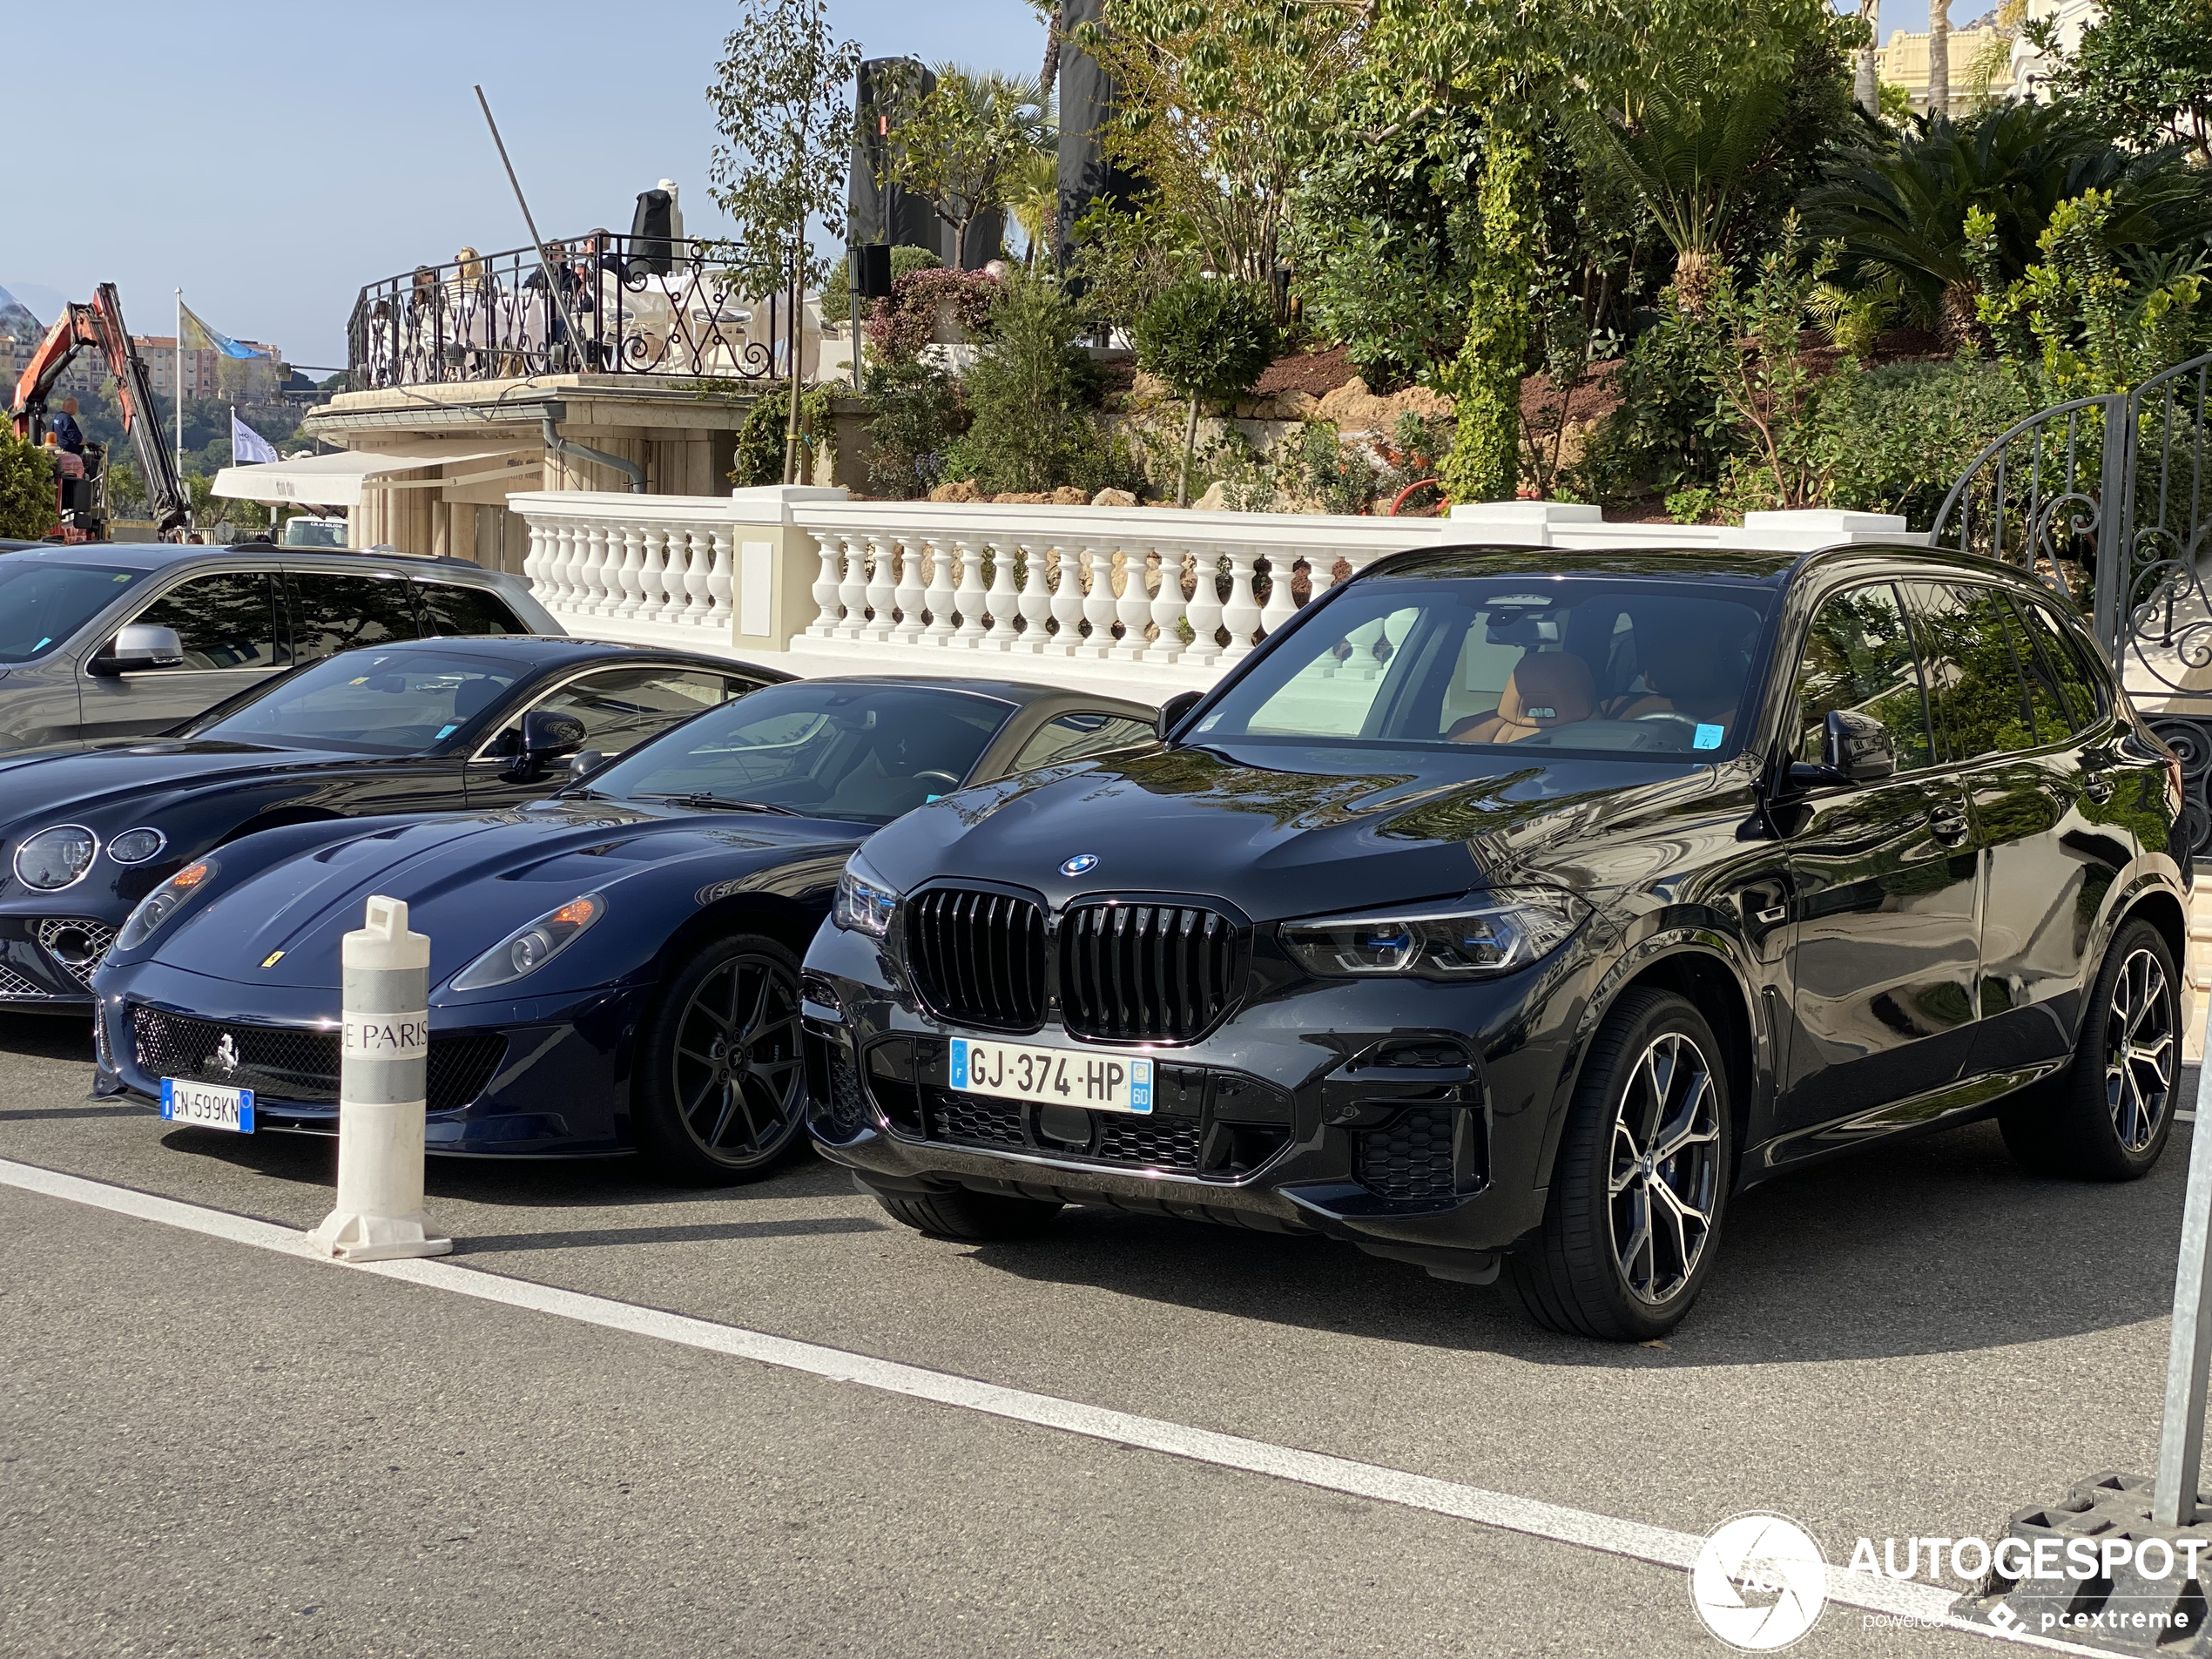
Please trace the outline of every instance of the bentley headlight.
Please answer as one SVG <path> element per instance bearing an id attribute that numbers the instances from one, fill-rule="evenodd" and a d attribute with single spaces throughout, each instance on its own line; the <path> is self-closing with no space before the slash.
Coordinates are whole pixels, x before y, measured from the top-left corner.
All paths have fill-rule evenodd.
<path id="1" fill-rule="evenodd" d="M 98 850 L 98 840 L 91 831 L 78 825 L 52 826 L 30 836 L 17 847 L 14 858 L 14 873 L 26 887 L 39 892 L 51 892 L 66 888 L 83 878 Z"/>
<path id="2" fill-rule="evenodd" d="M 832 914 L 838 927 L 879 938 L 887 935 L 901 895 L 887 883 L 856 853 L 848 862 L 840 880 Z"/>
<path id="3" fill-rule="evenodd" d="M 593 894 L 578 896 L 520 928 L 474 960 L 450 982 L 450 990 L 465 991 L 507 984 L 532 974 L 567 948 L 604 914 L 607 902 L 601 894 Z"/>
<path id="4" fill-rule="evenodd" d="M 1366 911 L 1280 923 L 1278 932 L 1286 948 L 1310 972 L 1323 977 L 1412 976 L 1449 982 L 1512 973 L 1548 954 L 1568 938 L 1588 914 L 1588 906 L 1570 894 L 1548 888 L 1507 888 L 1469 896 L 1460 901 Z"/>
<path id="5" fill-rule="evenodd" d="M 144 942 L 216 875 L 219 867 L 213 859 L 202 860 L 181 868 L 146 895 L 128 916 L 115 942 L 118 950 L 132 950 Z"/>
<path id="6" fill-rule="evenodd" d="M 150 826 L 140 826 L 125 831 L 111 839 L 108 847 L 109 857 L 116 862 L 127 865 L 142 864 L 157 856 L 165 846 L 165 837 L 162 831 Z"/>

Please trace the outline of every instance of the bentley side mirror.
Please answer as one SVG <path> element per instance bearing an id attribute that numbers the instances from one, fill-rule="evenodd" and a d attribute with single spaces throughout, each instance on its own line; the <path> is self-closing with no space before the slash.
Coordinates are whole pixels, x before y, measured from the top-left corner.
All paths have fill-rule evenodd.
<path id="1" fill-rule="evenodd" d="M 568 771 L 569 779 L 571 784 L 579 782 L 604 764 L 604 756 L 597 749 L 585 749 L 570 756 Z"/>
<path id="2" fill-rule="evenodd" d="M 1872 717 L 1857 711 L 1831 710 L 1825 718 L 1822 764 L 1795 763 L 1789 769 L 1789 780 L 1794 787 L 1851 786 L 1883 780 L 1894 775 L 1896 770 L 1895 741 L 1886 727 Z"/>
<path id="3" fill-rule="evenodd" d="M 572 716 L 542 708 L 529 710 L 523 717 L 522 749 L 524 759 L 546 762 L 574 755 L 581 750 L 587 732 L 582 721 Z"/>
<path id="4" fill-rule="evenodd" d="M 1170 698 L 1159 706 L 1156 724 L 1156 733 L 1160 741 L 1166 743 L 1174 729 L 1203 698 L 1204 693 L 1193 691 L 1180 693 Z"/>
<path id="5" fill-rule="evenodd" d="M 161 625 L 134 624 L 123 627 L 112 641 L 86 664 L 87 671 L 98 677 L 114 677 L 135 671 L 181 666 L 185 658 L 179 637 L 174 629 Z"/>

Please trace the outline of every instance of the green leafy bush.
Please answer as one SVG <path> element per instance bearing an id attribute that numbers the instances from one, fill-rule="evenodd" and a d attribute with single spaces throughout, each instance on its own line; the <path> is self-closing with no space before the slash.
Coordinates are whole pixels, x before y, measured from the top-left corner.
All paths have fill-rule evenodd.
<path id="1" fill-rule="evenodd" d="M 870 374 L 867 392 L 871 492 L 879 496 L 915 497 L 926 495 L 943 475 L 946 452 L 958 433 L 961 412 L 959 385 L 941 370 L 913 356 L 885 363 Z"/>
<path id="2" fill-rule="evenodd" d="M 1685 487 L 1715 483 L 1730 446 L 1729 435 L 1716 422 L 1713 374 L 1721 342 L 1710 320 L 1685 314 L 1669 300 L 1662 304 L 1659 322 L 1635 338 L 1613 381 L 1622 401 L 1597 423 L 1575 465 L 1566 469 L 1566 482 L 1576 496 L 1598 503 L 1615 503 Z"/>
<path id="3" fill-rule="evenodd" d="M 20 540 L 43 537 L 55 528 L 56 477 L 54 463 L 42 452 L 42 447 L 17 440 L 7 430 L 0 428 L 0 536 Z"/>
<path id="4" fill-rule="evenodd" d="M 2039 406 L 2020 381 L 1995 364 L 1972 359 L 1953 362 L 1929 361 L 1899 363 L 1861 371 L 1847 367 L 1838 371 L 1821 415 L 1818 441 L 1832 460 L 1825 504 L 1844 509 L 1902 513 L 1912 529 L 1927 529 L 1946 492 L 1983 447 Z"/>
<path id="5" fill-rule="evenodd" d="M 734 463 L 729 477 L 737 487 L 759 487 L 782 483 L 790 394 L 788 381 L 763 383 L 735 439 Z M 802 392 L 799 408 L 799 435 L 803 456 L 811 458 L 830 435 L 832 389 L 826 386 Z"/>
<path id="6" fill-rule="evenodd" d="M 945 470 L 956 478 L 973 479 L 985 493 L 1042 491 L 1069 483 L 1092 489 L 1103 465 L 1103 444 L 1089 410 L 1099 399 L 1099 372 L 1086 352 L 1073 343 L 1082 325 L 1076 309 L 1055 284 L 1016 270 L 1001 285 L 986 321 L 987 337 L 961 382 L 970 427 L 946 456 Z"/>
<path id="7" fill-rule="evenodd" d="M 1188 405 L 1183 463 L 1178 469 L 1177 502 L 1188 503 L 1189 464 L 1194 446 L 1200 403 L 1231 404 L 1245 397 L 1275 356 L 1277 336 L 1271 302 L 1250 286 L 1227 280 L 1191 277 L 1169 287 L 1138 315 L 1133 334 L 1140 366 L 1163 381 Z"/>
<path id="8" fill-rule="evenodd" d="M 973 335 L 983 327 L 1000 285 L 995 279 L 981 273 L 922 268 L 894 280 L 892 294 L 877 302 L 874 315 L 865 326 L 866 339 L 876 360 L 887 363 L 915 358 L 932 341 L 941 306 L 948 307 L 964 333 Z"/>

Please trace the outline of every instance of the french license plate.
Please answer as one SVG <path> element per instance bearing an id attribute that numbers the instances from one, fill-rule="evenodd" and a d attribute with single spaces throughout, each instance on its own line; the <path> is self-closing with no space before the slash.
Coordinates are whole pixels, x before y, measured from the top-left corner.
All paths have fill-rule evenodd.
<path id="1" fill-rule="evenodd" d="M 954 1038 L 950 1044 L 950 1087 L 954 1090 L 1016 1100 L 1142 1115 L 1153 1111 L 1153 1062 L 1148 1059 L 1062 1047 L 1005 1043 Z"/>
<path id="2" fill-rule="evenodd" d="M 254 1093 L 249 1089 L 164 1077 L 161 1082 L 160 1116 L 180 1123 L 250 1134 L 254 1132 Z"/>

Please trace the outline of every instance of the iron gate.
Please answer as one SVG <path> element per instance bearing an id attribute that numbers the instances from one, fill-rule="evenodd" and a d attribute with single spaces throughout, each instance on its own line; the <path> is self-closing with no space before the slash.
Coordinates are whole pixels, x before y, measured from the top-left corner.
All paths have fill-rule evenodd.
<path id="1" fill-rule="evenodd" d="M 2212 354 L 2162 370 L 2131 391 L 2079 399 L 2052 407 L 2013 426 L 1981 452 L 1950 490 L 1932 523 L 1933 543 L 2010 562 L 2046 580 L 2087 615 L 2130 696 L 2181 759 L 2190 792 L 2189 819 L 2196 851 L 2212 850 L 2212 596 L 2202 561 L 2212 530 L 2212 499 L 2208 499 L 2206 428 Z"/>

